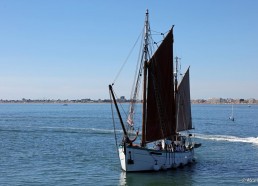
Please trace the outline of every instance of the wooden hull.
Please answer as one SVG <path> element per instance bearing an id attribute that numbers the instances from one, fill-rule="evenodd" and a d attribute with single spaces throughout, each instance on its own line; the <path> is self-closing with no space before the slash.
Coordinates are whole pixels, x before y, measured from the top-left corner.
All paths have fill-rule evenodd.
<path id="1" fill-rule="evenodd" d="M 188 164 L 193 162 L 194 160 L 194 149 L 189 150 L 181 152 L 176 152 L 162 151 L 144 148 L 139 147 L 127 146 L 120 146 L 119 149 L 119 156 L 122 170 L 126 171 L 127 172 L 148 171 L 156 171 L 169 169 L 174 168 Z"/>

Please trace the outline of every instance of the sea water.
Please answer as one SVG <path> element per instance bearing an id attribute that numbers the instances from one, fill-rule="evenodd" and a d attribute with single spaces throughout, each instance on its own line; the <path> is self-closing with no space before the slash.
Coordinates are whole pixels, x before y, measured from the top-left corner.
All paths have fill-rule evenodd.
<path id="1" fill-rule="evenodd" d="M 125 173 L 121 170 L 116 148 L 113 130 L 112 114 L 110 104 L 70 104 L 66 106 L 59 104 L 0 104 L 0 185 L 101 185 L 199 185 L 258 185 L 258 106 L 234 105 L 234 113 L 235 121 L 228 120 L 231 113 L 231 105 L 192 105 L 192 114 L 195 136 L 194 141 L 202 143 L 201 147 L 195 150 L 196 163 L 179 169 L 166 171 L 143 173 Z"/>

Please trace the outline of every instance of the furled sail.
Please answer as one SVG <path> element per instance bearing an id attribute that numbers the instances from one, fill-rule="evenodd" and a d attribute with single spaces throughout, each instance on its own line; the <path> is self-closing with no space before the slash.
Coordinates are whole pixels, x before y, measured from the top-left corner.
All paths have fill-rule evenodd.
<path id="1" fill-rule="evenodd" d="M 130 105 L 129 114 L 127 119 L 127 123 L 131 126 L 135 125 L 134 124 L 134 109 L 133 105 Z"/>
<path id="2" fill-rule="evenodd" d="M 191 107 L 190 96 L 190 90 L 189 71 L 189 67 L 178 87 L 177 96 L 177 107 L 178 111 L 177 120 L 177 132 L 182 131 L 188 130 L 192 129 Z"/>
<path id="3" fill-rule="evenodd" d="M 147 102 L 147 107 L 145 137 L 147 143 L 174 135 L 176 130 L 176 121 L 175 114 L 176 112 L 174 108 L 175 103 L 174 97 L 173 66 L 173 29 L 171 29 L 165 38 L 148 63 Z"/>

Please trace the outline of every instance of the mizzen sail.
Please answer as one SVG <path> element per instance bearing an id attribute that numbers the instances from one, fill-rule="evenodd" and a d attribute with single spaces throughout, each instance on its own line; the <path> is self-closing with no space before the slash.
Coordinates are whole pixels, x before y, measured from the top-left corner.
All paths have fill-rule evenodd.
<path id="1" fill-rule="evenodd" d="M 177 106 L 178 110 L 177 121 L 177 132 L 188 130 L 192 129 L 191 107 L 190 94 L 190 90 L 189 71 L 189 67 L 178 87 L 177 94 Z"/>

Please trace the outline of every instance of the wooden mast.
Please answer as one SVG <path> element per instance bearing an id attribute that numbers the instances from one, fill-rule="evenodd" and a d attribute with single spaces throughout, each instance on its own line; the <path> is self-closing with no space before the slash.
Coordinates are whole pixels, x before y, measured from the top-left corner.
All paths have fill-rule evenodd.
<path id="1" fill-rule="evenodd" d="M 174 74 L 174 88 L 173 86 L 174 90 L 174 101 L 175 99 L 174 107 L 175 113 L 174 118 L 175 116 L 175 121 L 176 125 L 174 131 L 175 129 L 175 134 L 176 132 L 178 127 L 179 107 L 179 102 L 178 98 L 179 100 L 178 91 L 178 69 L 179 57 L 176 56 L 175 59 L 175 66 L 176 68 Z M 177 140 L 177 136 L 176 134 L 176 138 Z"/>
<path id="2" fill-rule="evenodd" d="M 147 68 L 148 54 L 147 56 L 148 50 L 148 34 L 149 30 L 148 9 L 146 11 L 145 28 L 144 46 L 144 69 L 143 86 L 143 106 L 142 123 L 142 140 L 141 145 L 143 148 L 146 144 L 146 109 L 147 103 L 146 105 L 147 95 L 147 90 L 146 92 L 147 86 Z"/>
<path id="3" fill-rule="evenodd" d="M 178 68 L 177 70 L 178 57 L 176 57 L 176 72 L 174 77 L 173 78 L 174 84 L 172 88 L 174 89 L 174 102 L 173 107 L 174 105 L 174 111 L 175 111 L 173 116 L 174 120 L 176 126 L 173 126 L 172 129 L 172 131 L 173 129 L 175 134 L 177 133 L 176 131 L 178 119 L 177 116 L 177 91 L 178 93 L 177 89 L 178 83 L 177 75 L 179 74 L 177 74 Z M 174 62 L 173 64 L 174 54 L 174 25 L 172 25 L 172 68 L 175 69 L 173 68 Z"/>

